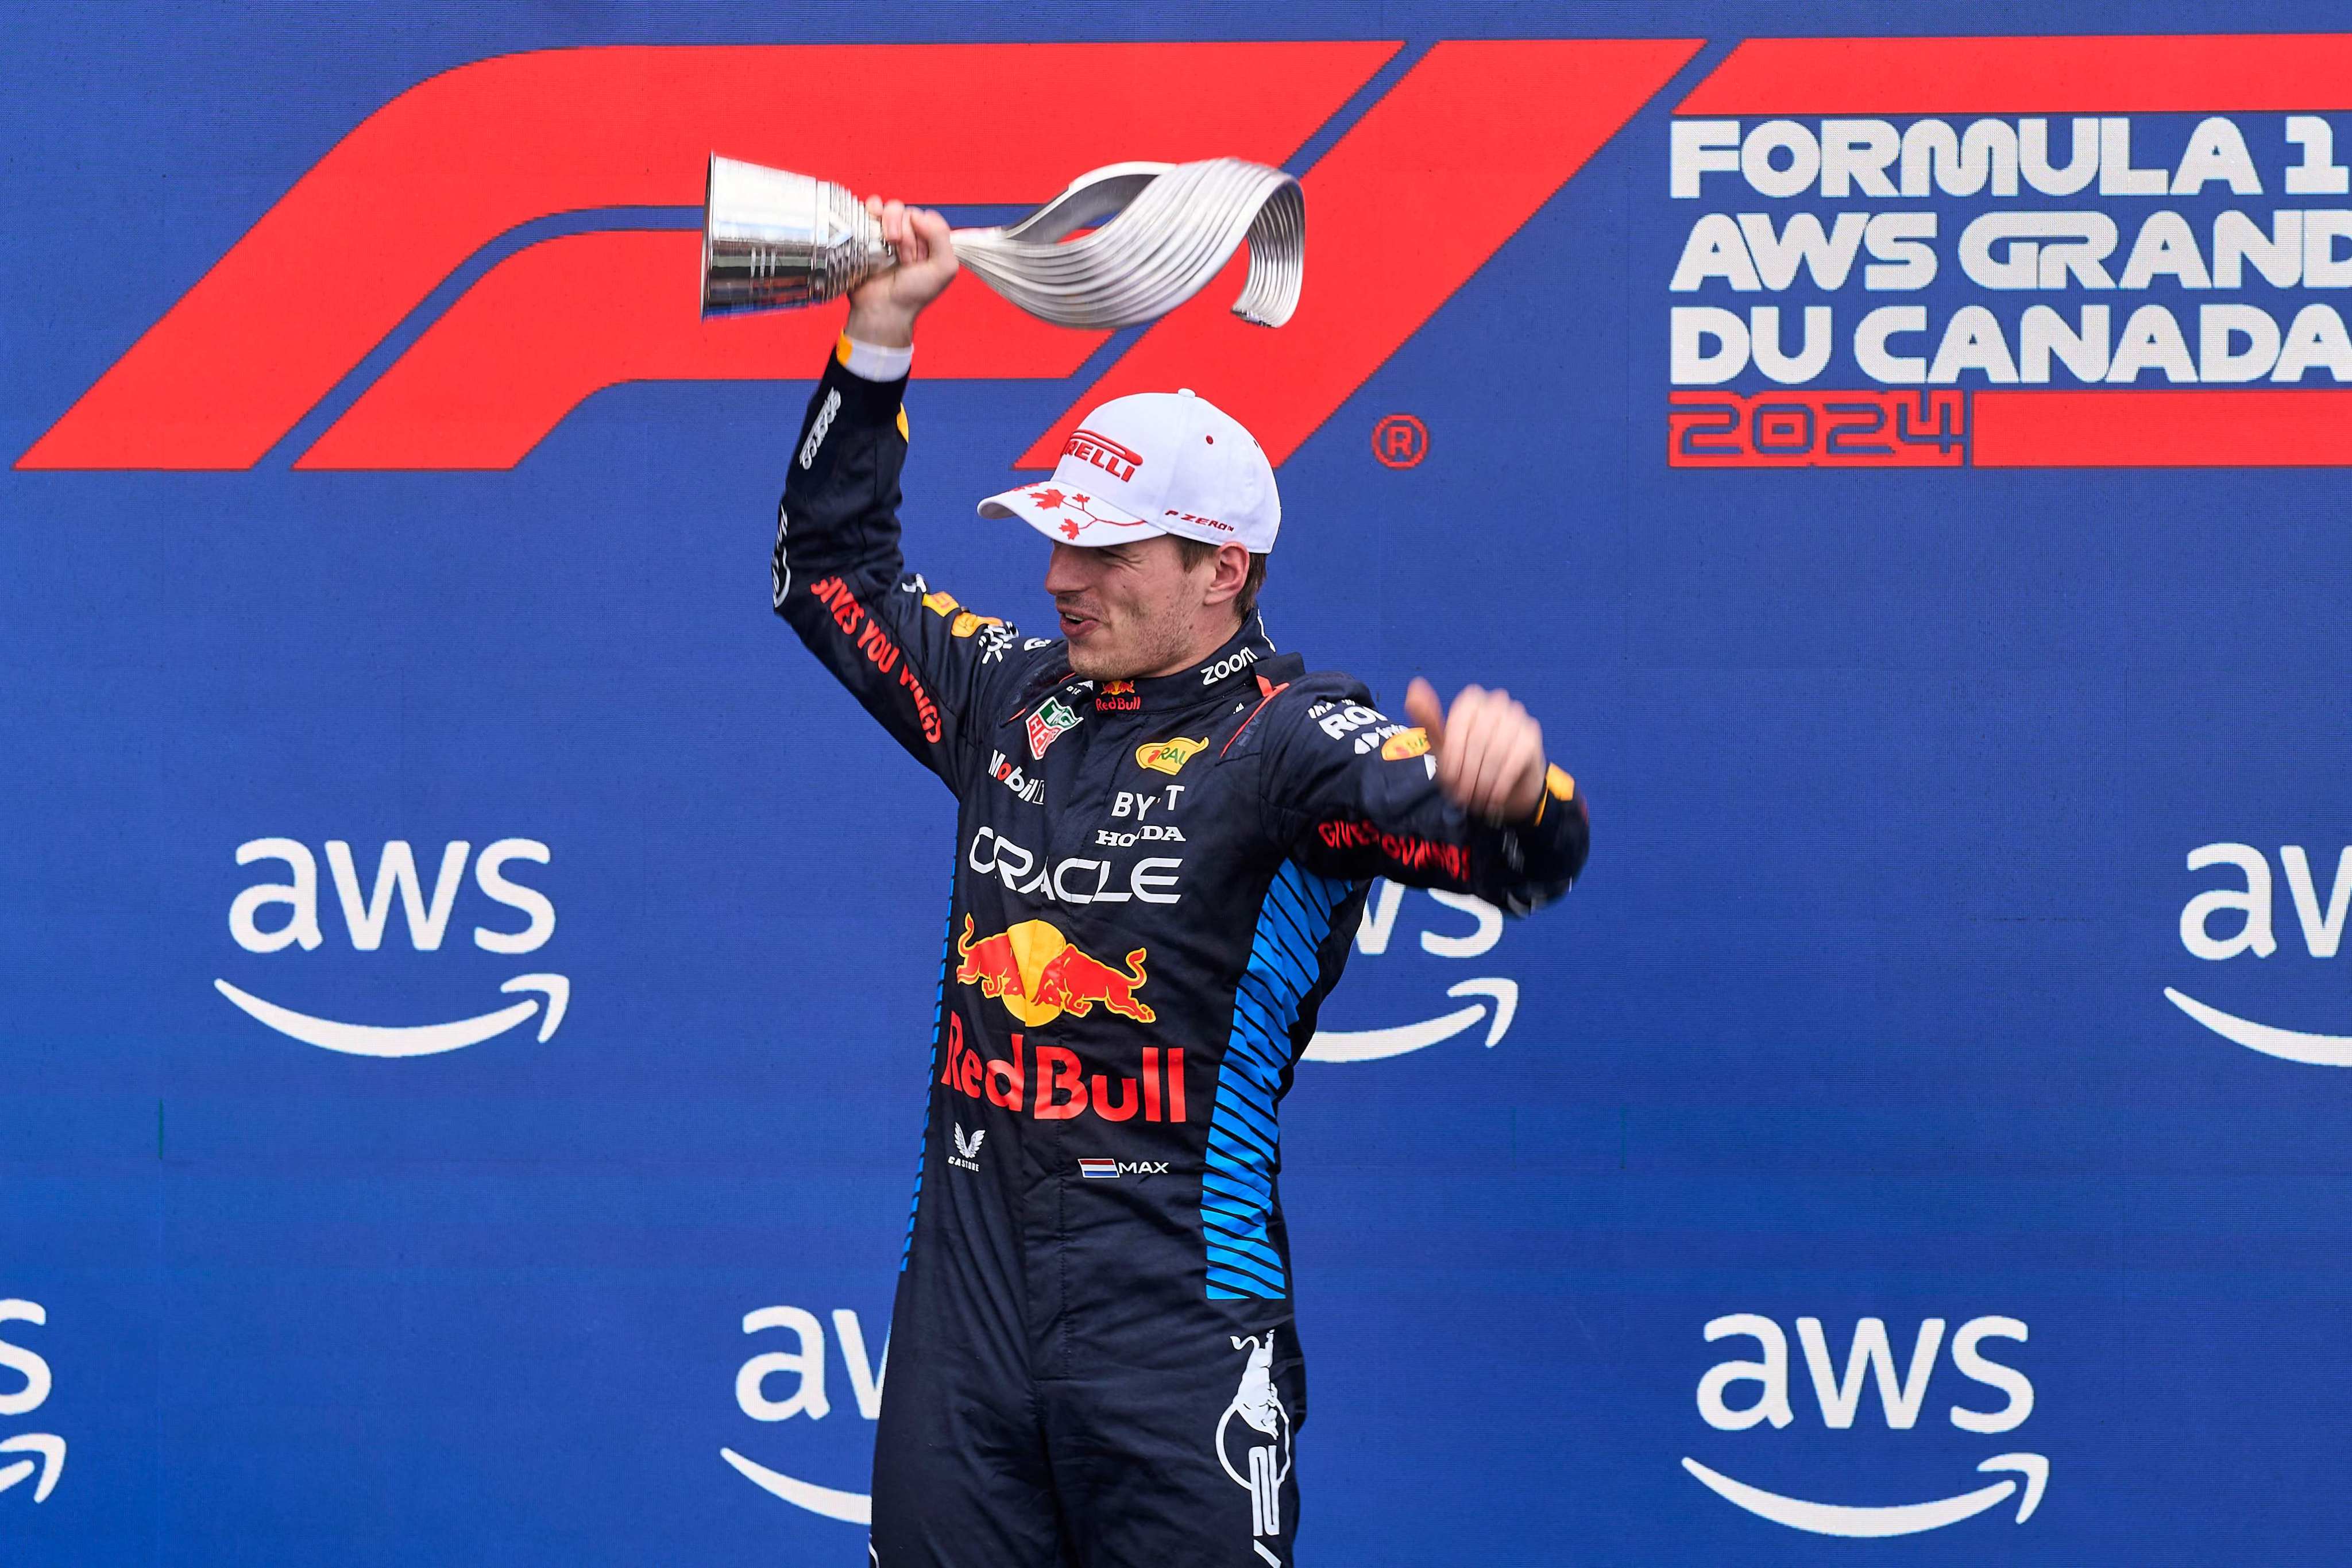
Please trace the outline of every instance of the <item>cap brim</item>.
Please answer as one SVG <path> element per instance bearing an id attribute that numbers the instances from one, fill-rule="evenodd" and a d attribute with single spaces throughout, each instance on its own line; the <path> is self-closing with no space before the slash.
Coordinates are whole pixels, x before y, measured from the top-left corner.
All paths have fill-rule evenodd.
<path id="1" fill-rule="evenodd" d="M 1003 492 L 979 502 L 978 515 L 992 518 L 1017 517 L 1053 541 L 1089 548 L 1116 544 L 1168 531 L 1100 498 L 1049 480 Z"/>

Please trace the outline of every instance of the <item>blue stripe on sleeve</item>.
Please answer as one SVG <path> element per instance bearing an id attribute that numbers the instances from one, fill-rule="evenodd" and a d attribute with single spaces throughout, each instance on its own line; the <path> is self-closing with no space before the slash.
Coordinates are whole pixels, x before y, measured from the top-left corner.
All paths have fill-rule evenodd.
<path id="1" fill-rule="evenodd" d="M 910 1200 L 908 1225 L 901 1253 L 900 1272 L 907 1270 L 917 1216 L 919 1207 L 925 1148 L 928 1142 L 929 1121 L 929 1086 L 935 1082 L 939 1072 L 939 1037 L 944 1024 L 944 998 L 953 928 L 953 877 L 950 880 L 950 908 L 943 930 L 939 988 L 935 996 L 934 1043 L 927 1071 L 923 1141 L 919 1146 L 918 1170 Z"/>
<path id="2" fill-rule="evenodd" d="M 1236 987 L 1232 1030 L 1221 1062 L 1202 1181 L 1202 1220 L 1209 1299 L 1286 1299 L 1286 1272 L 1269 1235 L 1278 1137 L 1276 1102 L 1301 1003 L 1319 973 L 1318 950 L 1330 932 L 1334 912 L 1349 893 L 1350 882 L 1314 876 L 1287 862 L 1270 884 L 1261 910 L 1246 969 Z"/>

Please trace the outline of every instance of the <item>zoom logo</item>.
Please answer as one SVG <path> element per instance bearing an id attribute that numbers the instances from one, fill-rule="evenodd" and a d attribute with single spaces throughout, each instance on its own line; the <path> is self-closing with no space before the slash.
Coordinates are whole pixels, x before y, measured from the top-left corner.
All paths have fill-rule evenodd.
<path id="1" fill-rule="evenodd" d="M 2352 846 L 2339 849 L 2326 884 L 2326 851 L 2310 852 L 2304 846 L 2285 845 L 2277 849 L 2278 877 L 2263 850 L 2245 842 L 2213 842 L 2195 847 L 2186 855 L 2187 870 L 2219 874 L 2222 882 L 2195 893 L 2180 909 L 2178 925 L 2179 942 L 2191 957 L 2217 965 L 2250 956 L 2259 963 L 2280 953 L 2277 883 L 2284 879 L 2301 947 L 2313 959 L 2333 959 L 2339 952 L 2352 896 Z M 2180 1011 L 2222 1038 L 2265 1055 L 2308 1065 L 2352 1067 L 2352 1034 L 2309 1031 L 2230 1012 L 2169 985 L 2162 993 Z"/>
<path id="2" fill-rule="evenodd" d="M 2005 1452 L 1984 1458 L 1974 1467 L 1980 1473 L 2013 1472 L 2017 1477 L 1923 1500 L 1858 1504 L 1768 1489 L 1685 1456 L 1683 1469 L 1725 1501 L 1777 1525 L 1817 1534 L 1864 1539 L 1912 1534 L 1956 1524 L 2018 1497 L 2017 1523 L 2023 1524 L 2039 1507 L 2049 1476 L 2049 1461 L 2040 1453 Z M 1874 1388 L 1879 1418 L 1887 1432 L 1911 1432 L 1926 1413 L 1948 1322 L 1943 1317 L 1922 1320 L 1900 1364 L 1884 1319 L 1864 1316 L 1855 1323 L 1841 1365 L 1822 1319 L 1801 1316 L 1795 1322 L 1814 1408 L 1826 1429 L 1854 1429 Z M 1706 1323 L 1705 1341 L 1753 1340 L 1756 1357 L 1722 1361 L 1708 1368 L 1696 1385 L 1696 1405 L 1707 1426 L 1723 1433 L 1787 1428 L 1801 1420 L 1793 1399 L 1789 1336 L 1772 1317 L 1736 1312 Z M 2008 1433 L 2024 1425 L 2034 1410 L 2034 1386 L 2024 1373 L 1991 1353 L 2003 1342 L 2024 1344 L 2030 1332 L 2024 1321 L 2005 1316 L 1979 1316 L 1963 1321 L 1948 1344 L 1951 1368 L 1973 1384 L 1942 1412 L 1952 1427 L 1976 1436 Z M 1837 1485 L 1833 1470 L 1822 1479 L 1829 1489 Z M 1981 1407 L 1995 1394 L 2000 1402 L 1992 1409 Z M 1785 1467 L 1790 1455 L 1772 1456 Z"/>
<path id="3" fill-rule="evenodd" d="M 1256 661 L 1258 656 L 1255 649 L 1244 647 L 1209 666 L 1203 670 L 1202 682 L 1203 686 L 1213 684 Z"/>
<path id="4" fill-rule="evenodd" d="M 331 840 L 323 847 L 342 932 L 354 953 L 383 951 L 395 906 L 403 918 L 408 947 L 417 952 L 438 952 L 451 931 L 469 861 L 478 899 L 503 909 L 502 916 L 485 910 L 471 930 L 471 945 L 486 952 L 519 956 L 543 948 L 555 931 L 556 909 L 547 894 L 513 879 L 517 861 L 545 866 L 552 858 L 545 843 L 512 837 L 488 843 L 477 856 L 468 841 L 450 841 L 443 849 L 428 891 L 408 841 L 389 840 L 377 856 L 372 881 L 364 881 L 352 843 Z M 538 1038 L 544 1043 L 556 1031 L 569 1005 L 569 979 L 562 974 L 530 972 L 504 981 L 501 992 L 541 994 L 474 1016 L 394 1024 L 360 1023 L 303 1012 L 218 978 L 215 988 L 241 1011 L 273 1030 L 312 1046 L 349 1055 L 396 1058 L 437 1054 L 484 1042 L 540 1014 Z M 303 842 L 287 837 L 263 837 L 239 845 L 235 857 L 239 867 L 281 862 L 286 879 L 255 882 L 236 894 L 227 915 L 232 938 L 247 953 L 274 954 L 294 948 L 311 952 L 325 945 L 318 858 Z"/>

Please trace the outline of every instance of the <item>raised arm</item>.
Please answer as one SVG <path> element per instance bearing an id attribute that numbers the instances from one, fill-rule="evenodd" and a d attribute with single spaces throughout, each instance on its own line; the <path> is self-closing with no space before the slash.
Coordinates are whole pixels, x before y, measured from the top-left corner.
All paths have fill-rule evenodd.
<path id="1" fill-rule="evenodd" d="M 828 360 L 790 453 L 772 566 L 772 605 L 816 656 L 907 750 L 953 786 L 969 765 L 964 741 L 971 713 L 1020 659 L 1017 632 L 1003 621 L 966 609 L 950 595 L 905 572 L 899 543 L 899 477 L 908 441 L 903 405 L 915 318 L 950 281 L 957 268 L 946 225 L 937 215 L 872 202 L 903 264 L 856 290 L 845 334 Z"/>
<path id="2" fill-rule="evenodd" d="M 1262 777 L 1268 826 L 1307 870 L 1354 880 L 1381 875 L 1409 885 L 1468 892 L 1512 914 L 1524 914 L 1564 894 L 1583 866 L 1590 842 L 1586 805 L 1570 775 L 1546 762 L 1539 727 L 1506 692 L 1466 689 L 1446 714 L 1425 682 L 1415 680 L 1406 701 L 1414 727 L 1393 722 L 1343 690 L 1322 698 L 1307 691 L 1271 704 Z"/>

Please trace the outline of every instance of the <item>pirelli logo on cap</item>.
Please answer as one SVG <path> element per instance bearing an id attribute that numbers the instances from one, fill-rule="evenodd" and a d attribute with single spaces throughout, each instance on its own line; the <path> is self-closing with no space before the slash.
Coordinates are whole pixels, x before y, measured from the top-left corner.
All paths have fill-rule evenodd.
<path id="1" fill-rule="evenodd" d="M 1130 480 L 1144 461 L 1142 455 L 1122 444 L 1097 432 L 1081 427 L 1069 437 L 1064 447 L 1063 456 L 1078 458 L 1122 481 Z"/>

